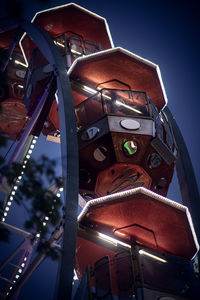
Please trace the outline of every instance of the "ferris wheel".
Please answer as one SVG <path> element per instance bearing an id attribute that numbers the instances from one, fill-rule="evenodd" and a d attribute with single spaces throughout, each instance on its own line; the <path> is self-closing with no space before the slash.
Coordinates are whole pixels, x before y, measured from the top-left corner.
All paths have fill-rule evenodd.
<path id="1" fill-rule="evenodd" d="M 108 25 L 105 19 L 75 4 L 69 4 L 37 13 L 31 22 L 22 20 L 18 25 L 6 21 L 1 28 L 1 48 L 8 50 L 9 56 L 2 66 L 2 70 L 6 70 L 9 82 L 1 87 L 1 98 L 0 132 L 18 142 L 7 165 L 17 160 L 23 148 L 23 153 L 20 158 L 22 165 L 21 173 L 11 187 L 6 184 L 6 179 L 2 178 L 1 190 L 5 193 L 3 213 L 1 217 L 1 225 L 24 236 L 24 240 L 0 267 L 2 273 L 15 256 L 22 253 L 9 278 L 0 277 L 6 283 L 2 292 L 2 299 L 12 299 L 45 257 L 45 253 L 37 255 L 35 259 L 31 260 L 34 249 L 40 238 L 39 231 L 33 234 L 7 224 L 6 220 L 25 169 L 41 133 L 50 141 L 61 144 L 63 188 L 59 189 L 54 185 L 49 188 L 58 197 L 64 191 L 65 220 L 52 233 L 48 244 L 62 251 L 59 274 L 57 299 L 71 299 L 72 283 L 75 269 L 81 284 L 74 298 L 79 299 L 83 295 L 88 299 L 103 299 L 108 296 L 131 297 L 138 299 L 166 299 L 193 299 L 191 286 L 181 292 L 189 281 L 188 273 L 191 259 L 198 255 L 199 221 L 196 215 L 199 205 L 199 197 L 194 175 L 188 153 L 181 134 L 173 117 L 167 106 L 167 99 L 159 68 L 157 65 L 120 47 L 114 47 Z M 179 176 L 180 185 L 184 206 L 166 198 L 175 167 Z M 155 283 L 148 276 L 148 270 L 158 272 Z M 181 290 L 174 290 L 170 286 L 177 280 L 181 281 Z M 166 289 L 163 284 L 170 272 L 174 273 Z M 48 215 L 42 215 L 41 220 L 44 227 L 48 221 Z M 166 276 L 160 282 L 158 266 L 163 263 L 160 272 Z M 179 279 L 174 272 L 177 267 L 183 276 Z M 78 203 L 83 209 L 77 220 Z M 170 265 L 170 270 L 165 270 L 165 262 Z M 58 242 L 62 237 L 62 247 Z M 191 216 L 195 221 L 193 227 Z"/>

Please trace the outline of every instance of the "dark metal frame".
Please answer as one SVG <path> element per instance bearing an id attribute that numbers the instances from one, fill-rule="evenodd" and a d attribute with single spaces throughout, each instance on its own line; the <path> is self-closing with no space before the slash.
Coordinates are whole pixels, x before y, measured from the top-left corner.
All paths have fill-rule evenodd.
<path id="1" fill-rule="evenodd" d="M 78 201 L 78 150 L 77 139 L 76 120 L 74 110 L 74 106 L 71 88 L 65 64 L 62 57 L 53 41 L 47 33 L 43 29 L 28 21 L 22 20 L 18 25 L 29 35 L 41 52 L 53 67 L 55 78 L 56 76 L 59 102 L 59 113 L 61 137 L 61 145 L 62 165 L 64 184 L 65 214 L 65 223 L 64 227 L 62 253 L 58 277 L 57 292 L 57 299 L 61 300 L 67 299 L 71 299 L 72 289 L 72 284 L 74 272 L 74 261 L 76 242 L 77 223 Z M 3 24 L 5 29 L 9 29 L 10 21 L 8 18 L 7 23 Z M 9 295 L 12 299 L 16 292 L 14 287 Z M 12 28 L 17 26 L 12 23 Z M 19 140 L 18 146 L 19 148 L 21 144 Z M 13 158 L 16 159 L 17 155 Z"/>
<path id="2" fill-rule="evenodd" d="M 170 124 L 172 125 L 173 132 L 177 146 L 177 156 L 176 167 L 178 180 L 183 204 L 187 206 L 191 214 L 194 226 L 198 241 L 200 244 L 200 220 L 199 216 L 200 208 L 200 199 L 198 187 L 196 180 L 195 175 L 190 157 L 184 139 L 178 126 L 173 115 L 168 107 L 164 107 L 164 113 L 166 114 Z M 198 260 L 200 264 L 200 250 L 198 253 Z"/>

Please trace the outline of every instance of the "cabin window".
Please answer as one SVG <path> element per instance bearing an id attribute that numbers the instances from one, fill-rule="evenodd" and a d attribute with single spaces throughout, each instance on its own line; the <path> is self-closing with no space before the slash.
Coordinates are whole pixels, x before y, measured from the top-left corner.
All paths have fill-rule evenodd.
<path id="1" fill-rule="evenodd" d="M 150 116 L 149 114 L 147 102 L 147 97 L 145 92 L 129 91 L 125 90 L 109 89 L 102 89 L 101 91 L 101 95 L 102 101 L 104 108 L 104 113 L 108 114 L 121 115 L 131 116 L 138 117 Z"/>
<path id="2" fill-rule="evenodd" d="M 77 119 L 77 125 L 79 129 L 83 128 L 103 117 L 105 115 L 126 116 L 130 116 L 138 118 L 145 117 L 151 117 L 149 110 L 148 99 L 145 92 L 141 92 L 129 91 L 125 90 L 107 89 L 103 89 L 100 91 L 95 93 L 95 89 L 93 95 L 88 98 L 75 107 L 75 111 Z"/>

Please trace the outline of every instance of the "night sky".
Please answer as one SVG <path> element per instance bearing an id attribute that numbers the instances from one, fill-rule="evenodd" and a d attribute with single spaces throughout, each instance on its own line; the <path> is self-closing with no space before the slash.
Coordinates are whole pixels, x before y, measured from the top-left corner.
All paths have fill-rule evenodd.
<path id="1" fill-rule="evenodd" d="M 159 65 L 168 100 L 168 105 L 176 120 L 179 126 L 184 138 L 190 154 L 196 177 L 198 184 L 200 181 L 200 168 L 199 157 L 200 153 L 199 132 L 199 114 L 200 108 L 199 93 L 200 79 L 199 38 L 200 24 L 197 7 L 193 1 L 181 1 L 177 0 L 173 1 L 166 0 L 158 1 L 149 0 L 149 1 L 140 0 L 108 1 L 103 0 L 99 1 L 76 1 L 75 3 L 105 18 L 109 26 L 114 45 L 122 47 L 134 53 Z M 47 259 L 32 276 L 30 280 L 25 285 L 21 292 L 19 300 L 45 299 L 53 299 L 53 295 L 56 276 L 57 264 Z M 43 1 L 42 5 L 39 1 L 25 1 L 18 1 L 23 3 L 25 17 L 30 20 L 37 11 L 60 5 L 70 3 L 65 1 Z M 55 158 L 59 161 L 60 152 L 59 145 L 47 142 L 41 137 L 35 152 L 34 156 L 37 157 L 42 153 Z M 20 225 L 26 216 L 26 212 L 21 212 L 17 215 L 15 210 L 11 210 L 10 215 L 7 221 L 14 225 Z M 173 200 L 180 202 L 181 201 L 176 179 L 175 177 L 169 191 L 168 197 Z M 0 252 L 2 248 L 4 253 L 12 251 L 10 245 L 0 244 Z M 0 12 L 0 16 L 5 15 L 3 8 Z M 61 171 L 58 166 L 58 173 Z"/>

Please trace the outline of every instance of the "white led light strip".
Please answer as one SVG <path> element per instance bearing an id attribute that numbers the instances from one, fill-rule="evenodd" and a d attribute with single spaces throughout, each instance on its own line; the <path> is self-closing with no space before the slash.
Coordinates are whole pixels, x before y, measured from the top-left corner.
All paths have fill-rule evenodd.
<path id="1" fill-rule="evenodd" d="M 15 274 L 13 282 L 14 285 L 19 278 L 21 274 L 22 275 L 24 271 L 25 265 L 26 267 L 26 262 L 28 257 L 26 255 L 20 265 L 19 269 L 18 270 Z M 13 288 L 13 286 L 11 285 L 7 288 L 11 291 Z M 9 290 L 6 294 L 7 297 L 9 294 Z"/>
<path id="2" fill-rule="evenodd" d="M 42 224 L 44 227 L 47 226 L 47 222 L 49 219 L 49 217 L 48 216 L 44 216 L 41 221 L 42 221 Z M 63 192 L 63 187 L 60 188 L 60 189 L 56 191 L 56 195 L 59 199 L 61 197 L 61 193 L 59 192 Z M 40 232 L 37 232 L 35 236 L 39 239 L 41 234 Z M 54 209 L 54 206 L 52 206 L 52 209 Z M 55 202 L 57 201 L 55 200 L 54 200 Z"/>
<path id="3" fill-rule="evenodd" d="M 150 257 L 155 260 L 165 263 L 167 263 L 167 261 L 161 258 L 146 251 L 142 249 L 140 249 L 139 252 L 139 254 L 144 255 Z"/>
<path id="4" fill-rule="evenodd" d="M 10 194 L 7 200 L 6 205 L 4 209 L 2 218 L 1 219 L 2 222 L 5 222 L 7 216 L 10 209 L 12 203 L 14 199 L 14 197 L 18 188 L 18 186 L 23 178 L 24 170 L 28 161 L 31 157 L 31 155 L 37 141 L 38 137 L 35 136 L 32 141 L 31 144 L 28 149 L 22 164 L 22 170 L 19 176 L 17 177 L 15 182 L 10 192 Z"/>

